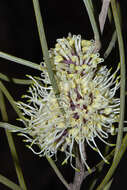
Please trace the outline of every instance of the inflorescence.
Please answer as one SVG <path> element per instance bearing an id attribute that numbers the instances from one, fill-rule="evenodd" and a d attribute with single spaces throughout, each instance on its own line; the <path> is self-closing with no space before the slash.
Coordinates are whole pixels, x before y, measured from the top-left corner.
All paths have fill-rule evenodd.
<path id="1" fill-rule="evenodd" d="M 120 98 L 115 98 L 115 94 L 120 85 L 118 73 L 119 71 L 119 65 L 114 73 L 111 75 L 111 69 L 109 70 L 101 64 L 104 60 L 99 57 L 99 53 L 94 53 L 95 47 L 95 41 L 82 40 L 80 35 L 75 35 L 71 36 L 70 33 L 67 38 L 58 39 L 54 49 L 49 50 L 50 57 L 53 61 L 53 70 L 55 74 L 60 93 L 59 98 L 60 105 L 59 105 L 52 88 L 46 69 L 45 63 L 42 63 L 43 70 L 40 78 L 29 76 L 33 83 L 29 88 L 29 94 L 22 96 L 28 99 L 27 103 L 19 102 L 17 104 L 22 111 L 24 117 L 23 122 L 25 124 L 27 131 L 21 134 L 26 137 L 26 142 L 30 142 L 29 148 L 35 153 L 40 155 L 52 157 L 52 156 L 56 155 L 58 150 L 64 152 L 66 156 L 63 163 L 66 163 L 69 158 L 72 166 L 72 158 L 76 158 L 74 147 L 76 145 L 78 146 L 81 159 L 89 170 L 89 167 L 86 162 L 86 157 L 84 153 L 84 146 L 88 144 L 92 149 L 97 151 L 106 163 L 107 162 L 101 153 L 95 141 L 96 137 L 106 144 L 111 145 L 107 141 L 109 134 L 114 135 L 114 124 L 118 122 L 120 109 Z M 36 152 L 33 148 L 33 144 L 39 145 L 40 149 L 40 152 Z M 60 107 L 65 110 L 65 114 L 62 113 Z"/>

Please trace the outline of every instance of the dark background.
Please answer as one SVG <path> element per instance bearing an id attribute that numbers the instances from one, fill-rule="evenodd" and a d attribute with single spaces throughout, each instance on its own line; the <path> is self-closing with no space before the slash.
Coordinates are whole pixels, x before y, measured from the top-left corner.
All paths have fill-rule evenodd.
<path id="1" fill-rule="evenodd" d="M 35 19 L 32 3 L 30 0 L 18 0 L 20 1 L 12 0 L 0 0 L 0 51 L 1 51 L 35 62 L 39 64 L 43 58 L 41 51 Z M 47 40 L 49 48 L 53 47 L 57 38 L 66 37 L 70 31 L 73 34 L 81 34 L 84 39 L 93 39 L 93 34 L 86 10 L 82 0 L 66 0 L 62 1 L 56 0 L 53 1 L 49 0 L 42 0 L 40 3 L 44 24 Z M 13 134 L 24 175 L 27 185 L 29 190 L 39 190 L 58 189 L 65 190 L 65 188 L 58 179 L 45 158 L 40 158 L 32 153 L 30 150 L 25 147 L 21 137 L 19 137 L 15 134 Z M 17 183 L 17 180 L 11 156 L 4 131 L 2 128 L 0 131 L 0 173 Z M 11 77 L 13 76 L 21 78 L 25 78 L 25 74 L 35 75 L 39 75 L 40 72 L 12 62 L 0 59 L 0 68 L 1 72 Z M 111 189 L 114 190 L 119 189 L 125 185 L 126 188 L 126 185 L 127 151 L 122 159 L 122 160 L 114 175 L 114 180 Z M 27 88 L 26 86 L 10 84 L 4 82 L 5 85 L 16 100 L 19 100 L 21 95 L 24 93 Z M 58 157 L 58 165 L 66 179 L 70 182 L 73 176 L 73 169 L 68 166 L 61 166 L 62 157 L 61 153 Z M 126 21 L 127 13 L 126 14 L 127 4 L 126 0 L 120 2 L 123 20 L 122 25 L 124 39 L 126 48 L 126 41 L 127 25 Z M 102 55 L 111 37 L 112 27 L 107 21 L 105 26 L 104 35 L 102 39 L 103 43 L 103 47 L 101 51 Z M 106 60 L 106 64 L 111 65 L 117 64 L 119 60 L 118 49 L 117 43 L 108 59 Z M 88 149 L 88 160 L 92 166 L 99 161 L 100 158 L 92 151 Z M 7 111 L 9 115 L 9 123 L 15 124 L 16 115 L 7 101 L 6 100 L 7 107 Z M 87 182 L 83 184 L 83 189 L 87 189 L 94 174 L 93 174 L 87 178 Z M 100 10 L 100 0 L 94 0 L 97 12 L 98 14 Z M 9 189 L 0 183 L 0 190 L 5 190 Z M 103 173 L 101 177 L 103 177 L 105 173 Z M 108 167 L 106 165 L 105 171 Z"/>

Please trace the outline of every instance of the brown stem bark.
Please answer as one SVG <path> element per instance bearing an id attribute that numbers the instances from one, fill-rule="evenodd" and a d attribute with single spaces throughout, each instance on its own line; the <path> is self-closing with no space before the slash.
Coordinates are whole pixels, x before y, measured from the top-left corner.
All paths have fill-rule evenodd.
<path id="1" fill-rule="evenodd" d="M 77 157 L 76 160 L 76 168 L 77 168 L 81 171 L 77 172 L 79 171 L 75 171 L 75 174 L 73 184 L 70 184 L 70 186 L 71 188 L 69 189 L 74 190 L 80 190 L 82 183 L 84 179 L 85 171 L 85 167 L 83 163 L 81 161 L 79 157 Z"/>
<path id="2" fill-rule="evenodd" d="M 76 156 L 77 154 L 76 161 L 76 168 L 80 171 L 75 171 L 75 174 L 74 179 L 72 184 L 70 184 L 70 188 L 68 189 L 75 190 L 80 190 L 81 188 L 82 183 L 86 177 L 90 174 L 89 172 L 85 170 L 85 166 L 82 160 L 78 151 L 77 149 L 76 154 L 77 152 Z M 86 157 L 85 146 L 83 143 L 82 148 L 82 152 L 84 156 L 85 159 Z"/>
<path id="3" fill-rule="evenodd" d="M 101 33 L 103 33 L 104 27 L 104 26 L 108 12 L 109 5 L 111 0 L 105 0 L 101 1 L 103 2 L 101 11 L 99 17 L 99 21 Z"/>

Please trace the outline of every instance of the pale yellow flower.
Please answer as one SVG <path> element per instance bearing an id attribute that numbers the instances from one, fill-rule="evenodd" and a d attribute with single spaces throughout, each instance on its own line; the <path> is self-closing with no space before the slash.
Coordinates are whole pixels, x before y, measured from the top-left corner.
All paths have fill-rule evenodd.
<path id="1" fill-rule="evenodd" d="M 63 163 L 70 159 L 72 165 L 72 158 L 76 157 L 74 150 L 75 143 L 78 145 L 81 158 L 88 170 L 89 168 L 86 162 L 86 158 L 83 153 L 83 147 L 87 144 L 94 150 L 96 150 L 103 159 L 106 162 L 95 141 L 97 138 L 106 144 L 112 145 L 106 142 L 110 134 L 114 134 L 114 123 L 118 122 L 120 107 L 120 98 L 115 98 L 115 94 L 120 85 L 119 76 L 116 76 L 119 70 L 119 65 L 115 72 L 111 75 L 111 71 L 101 64 L 104 60 L 100 58 L 99 53 L 94 53 L 95 45 L 94 41 L 82 40 L 80 35 L 70 35 L 66 38 L 58 39 L 55 47 L 49 51 L 50 58 L 53 60 L 53 67 L 56 77 L 60 93 L 60 104 L 66 113 L 63 115 L 58 104 L 55 96 L 46 70 L 45 63 L 42 64 L 43 70 L 41 78 L 36 78 L 29 76 L 33 82 L 33 84 L 29 89 L 29 94 L 23 96 L 29 100 L 25 103 L 21 102 L 17 103 L 18 107 L 23 111 L 24 119 L 23 121 L 28 132 L 23 134 L 27 139 L 26 141 L 30 143 L 29 147 L 34 153 L 45 156 L 46 155 L 50 157 L 56 155 L 58 150 L 64 152 L 66 156 Z M 36 152 L 33 148 L 34 143 L 40 146 L 40 152 Z"/>

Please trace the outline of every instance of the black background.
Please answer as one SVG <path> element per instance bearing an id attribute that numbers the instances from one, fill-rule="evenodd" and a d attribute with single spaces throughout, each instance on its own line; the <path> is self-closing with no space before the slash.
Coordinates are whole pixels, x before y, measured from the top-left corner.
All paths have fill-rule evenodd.
<path id="1" fill-rule="evenodd" d="M 0 0 L 0 51 L 1 51 L 35 62 L 39 64 L 43 58 L 40 45 L 32 3 L 30 0 L 18 0 L 20 1 L 12 0 Z M 66 0 L 62 1 L 56 0 L 53 1 L 49 0 L 41 0 L 40 3 L 44 24 L 48 45 L 49 48 L 53 47 L 57 38 L 66 37 L 70 31 L 73 34 L 81 34 L 84 39 L 93 39 L 93 34 L 86 10 L 82 0 Z M 24 175 L 29 190 L 39 190 L 58 189 L 65 190 L 65 188 L 58 179 L 45 158 L 40 158 L 32 153 L 30 150 L 25 147 L 21 137 L 19 137 L 15 134 L 13 134 Z M 15 182 L 18 182 L 16 176 L 11 156 L 4 131 L 2 128 L 0 131 L 0 173 L 4 175 Z M 0 66 L 1 72 L 11 77 L 13 76 L 21 78 L 24 78 L 26 74 L 35 75 L 39 75 L 40 72 L 17 64 L 6 60 L 0 59 Z M 127 153 L 125 153 L 120 164 L 115 173 L 111 189 L 114 190 L 119 189 L 125 185 L 126 188 L 126 183 Z M 10 84 L 4 82 L 5 85 L 16 100 L 19 100 L 22 93 L 24 93 L 27 88 L 26 86 Z M 62 157 L 60 153 L 58 156 L 58 165 L 66 179 L 70 182 L 73 176 L 73 169 L 68 166 L 61 166 Z M 126 48 L 126 38 L 127 28 L 126 17 L 127 1 L 122 1 L 120 2 L 123 20 L 122 25 L 124 39 Z M 112 28 L 107 21 L 102 40 L 103 46 L 101 51 L 102 55 L 111 37 Z M 111 65 L 117 64 L 119 60 L 118 51 L 118 46 L 117 43 L 110 56 L 105 63 Z M 100 158 L 92 151 L 88 149 L 88 162 L 93 166 Z M 15 120 L 16 116 L 9 103 L 6 101 L 9 118 L 10 123 L 15 124 Z M 86 183 L 83 184 L 83 189 L 87 189 L 94 174 L 86 178 Z M 95 0 L 95 5 L 98 14 L 100 10 L 100 0 Z M 0 183 L 0 190 L 5 190 L 9 189 Z M 105 173 L 103 173 L 101 177 L 103 177 Z"/>

